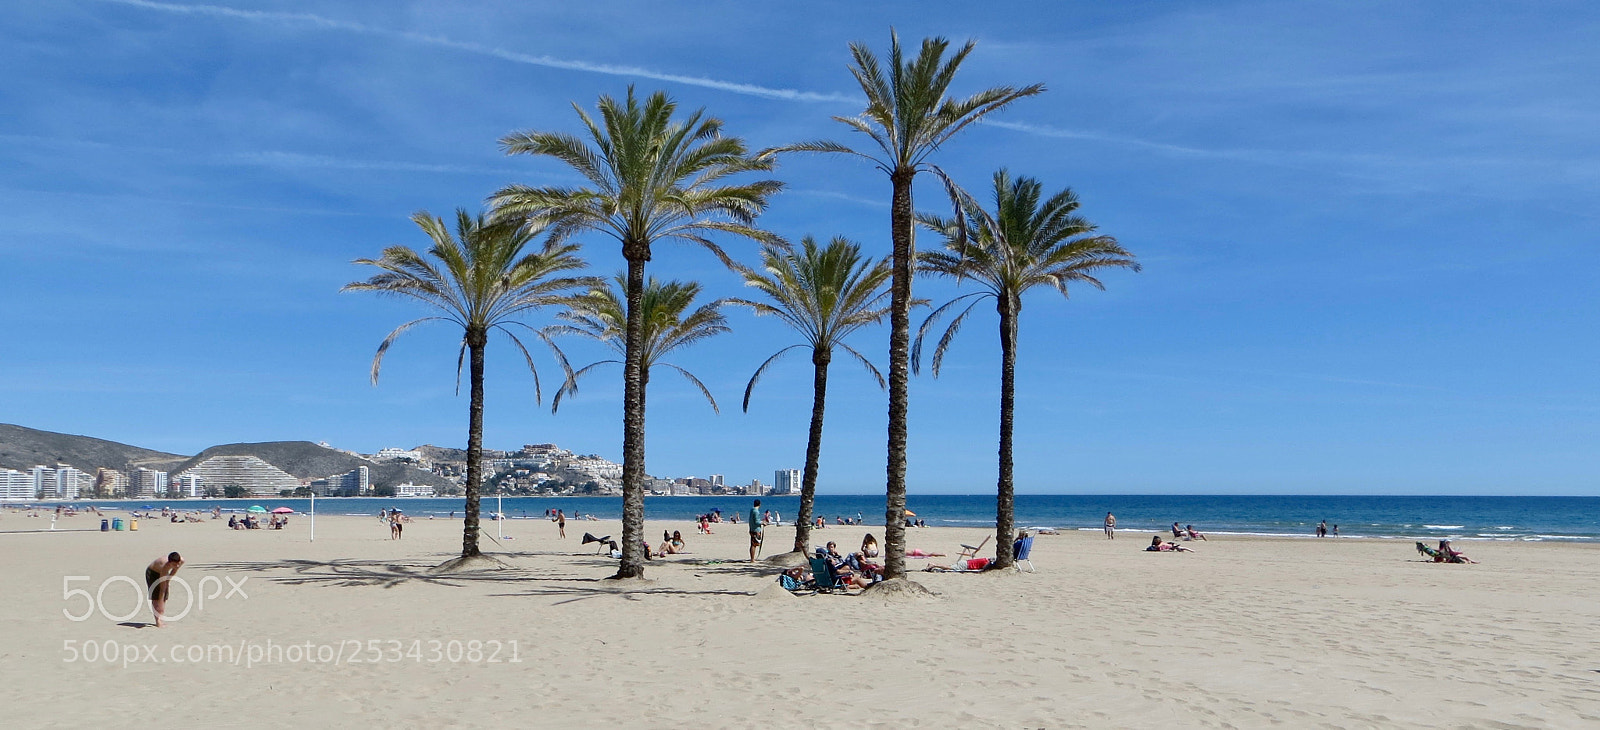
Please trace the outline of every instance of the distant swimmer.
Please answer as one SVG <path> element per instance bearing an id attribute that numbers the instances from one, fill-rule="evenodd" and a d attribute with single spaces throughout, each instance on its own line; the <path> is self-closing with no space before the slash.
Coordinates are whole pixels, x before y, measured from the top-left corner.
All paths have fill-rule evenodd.
<path id="1" fill-rule="evenodd" d="M 172 552 L 162 558 L 158 558 L 146 567 L 145 577 L 151 601 L 156 628 L 165 627 L 164 615 L 169 593 L 170 582 L 184 562 L 178 552 Z"/>

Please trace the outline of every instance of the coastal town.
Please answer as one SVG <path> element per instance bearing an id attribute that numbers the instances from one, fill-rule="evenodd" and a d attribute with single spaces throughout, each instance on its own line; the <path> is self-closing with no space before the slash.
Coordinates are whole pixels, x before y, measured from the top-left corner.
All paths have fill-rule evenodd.
<path id="1" fill-rule="evenodd" d="M 412 448 L 390 447 L 368 454 L 334 447 L 326 443 L 276 442 L 215 447 L 193 457 L 153 458 L 131 461 L 122 468 L 93 465 L 91 457 L 73 458 L 71 445 L 55 450 L 69 453 L 56 463 L 0 463 L 0 501 L 110 499 L 296 497 L 429 497 L 462 495 L 467 473 L 466 450 L 425 445 Z M 536 443 L 513 450 L 483 450 L 483 494 L 510 496 L 620 496 L 623 466 L 596 454 L 580 454 L 552 443 Z M 648 493 L 659 496 L 790 495 L 800 492 L 800 470 L 778 469 L 769 485 L 756 478 L 744 483 L 731 483 L 721 474 L 647 478 Z M 84 438 L 32 431 L 61 439 Z"/>

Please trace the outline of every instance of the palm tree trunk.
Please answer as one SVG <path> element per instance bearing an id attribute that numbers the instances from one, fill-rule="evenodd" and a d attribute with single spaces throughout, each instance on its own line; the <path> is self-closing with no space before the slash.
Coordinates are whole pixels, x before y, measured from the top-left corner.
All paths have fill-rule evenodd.
<path id="1" fill-rule="evenodd" d="M 624 371 L 625 388 L 624 401 L 623 466 L 622 474 L 623 504 L 622 556 L 616 578 L 643 578 L 645 557 L 642 545 L 643 541 L 645 459 L 645 410 L 642 362 L 643 347 L 642 298 L 645 285 L 645 265 L 649 258 L 648 246 L 641 253 L 636 247 L 624 246 L 624 253 L 628 260 L 627 281 L 627 317 Z"/>
<path id="2" fill-rule="evenodd" d="M 479 541 L 480 482 L 482 478 L 482 453 L 485 355 L 487 332 L 480 330 L 469 330 L 466 335 L 470 358 L 469 372 L 470 384 L 470 407 L 467 455 L 466 495 L 462 557 L 480 556 Z"/>
<path id="3" fill-rule="evenodd" d="M 828 369 L 832 353 L 817 347 L 813 351 L 814 377 L 814 397 L 802 486 L 798 521 L 796 526 L 795 551 L 805 553 L 809 547 L 810 533 L 813 516 L 814 501 L 820 458 L 820 447 L 823 431 Z"/>
<path id="4" fill-rule="evenodd" d="M 891 330 L 889 354 L 889 392 L 885 544 L 885 578 L 905 578 L 905 539 L 904 516 L 906 496 L 907 440 L 911 287 L 913 256 L 913 238 L 912 184 L 916 170 L 902 167 L 891 174 L 892 187 L 891 228 L 892 239 Z"/>
<path id="5" fill-rule="evenodd" d="M 999 469 L 997 486 L 996 561 L 998 567 L 1004 568 L 1013 566 L 1014 514 L 1013 446 L 1016 347 L 1017 343 L 1017 318 L 1021 304 L 1008 295 L 1001 295 L 998 300 L 1002 357 L 1001 380 L 999 458 Z"/>

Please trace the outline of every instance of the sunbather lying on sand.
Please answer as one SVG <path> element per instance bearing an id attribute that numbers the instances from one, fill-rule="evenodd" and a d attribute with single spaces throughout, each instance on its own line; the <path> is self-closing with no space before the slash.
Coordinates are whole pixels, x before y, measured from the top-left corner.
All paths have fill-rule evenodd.
<path id="1" fill-rule="evenodd" d="M 927 572 L 979 572 L 993 567 L 993 561 L 988 558 L 972 558 L 962 561 L 958 561 L 950 565 L 929 564 L 923 571 Z"/>
<path id="2" fill-rule="evenodd" d="M 1167 541 L 1163 541 L 1160 535 L 1153 536 L 1152 543 L 1144 550 L 1155 552 L 1196 552 L 1192 549 L 1173 542 Z"/>

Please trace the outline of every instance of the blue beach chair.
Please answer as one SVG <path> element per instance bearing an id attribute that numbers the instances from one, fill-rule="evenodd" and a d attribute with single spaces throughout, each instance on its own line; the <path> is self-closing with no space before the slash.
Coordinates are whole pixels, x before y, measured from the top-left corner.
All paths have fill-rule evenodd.
<path id="1" fill-rule="evenodd" d="M 1020 571 L 1023 564 L 1027 565 L 1028 572 L 1035 572 L 1030 559 L 1032 546 L 1035 538 L 1031 535 L 1018 539 L 1013 546 L 1014 559 L 1016 568 Z"/>
<path id="2" fill-rule="evenodd" d="M 823 557 L 810 557 L 809 562 L 812 570 L 814 587 L 820 592 L 844 592 L 847 588 L 846 584 L 833 568 L 827 559 Z"/>

